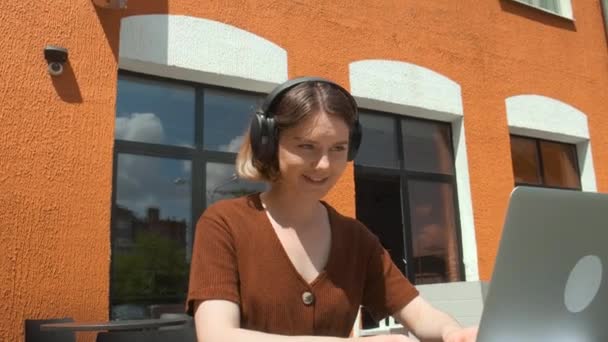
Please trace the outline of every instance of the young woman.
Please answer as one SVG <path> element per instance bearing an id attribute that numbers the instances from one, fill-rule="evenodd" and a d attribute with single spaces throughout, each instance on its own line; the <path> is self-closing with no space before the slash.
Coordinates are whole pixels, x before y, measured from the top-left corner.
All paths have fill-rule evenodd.
<path id="1" fill-rule="evenodd" d="M 269 191 L 240 198 L 222 201 L 209 207 L 201 217 L 197 225 L 190 275 L 190 285 L 187 304 L 189 312 L 194 315 L 198 339 L 202 342 L 246 341 L 250 342 L 335 341 L 348 338 L 361 304 L 378 319 L 391 315 L 421 339 L 454 342 L 474 341 L 476 329 L 462 329 L 456 321 L 429 305 L 396 267 L 376 237 L 358 221 L 341 215 L 322 199 L 340 178 L 348 162 L 354 158 L 361 139 L 356 102 L 345 89 L 329 81 L 316 78 L 300 78 L 283 83 L 271 93 L 255 117 L 237 158 L 237 171 L 242 178 L 267 181 L 270 185 Z M 387 335 L 364 338 L 368 342 L 411 341 L 403 335 Z"/>

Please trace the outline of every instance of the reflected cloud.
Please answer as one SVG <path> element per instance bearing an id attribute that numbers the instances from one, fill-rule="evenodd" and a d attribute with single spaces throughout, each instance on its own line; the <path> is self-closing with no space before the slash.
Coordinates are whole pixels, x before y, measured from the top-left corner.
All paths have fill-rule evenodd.
<path id="1" fill-rule="evenodd" d="M 164 129 L 160 119 L 155 113 L 132 113 L 125 116 L 116 118 L 115 137 L 117 139 L 153 143 L 162 143 L 165 139 Z"/>
<path id="2" fill-rule="evenodd" d="M 220 187 L 227 185 L 235 181 L 233 177 L 235 176 L 236 172 L 234 165 L 228 164 L 212 163 L 208 163 L 206 168 L 207 184 L 207 191 L 212 192 L 215 188 Z"/>
<path id="3" fill-rule="evenodd" d="M 236 153 L 239 151 L 240 147 L 241 146 L 244 139 L 244 135 L 240 135 L 232 139 L 228 144 L 220 145 L 219 148 L 220 151 L 232 152 Z"/>
<path id="4" fill-rule="evenodd" d="M 182 169 L 185 174 L 190 175 L 191 173 L 192 166 L 192 162 L 188 160 L 184 160 L 186 161 L 182 161 Z"/>
<path id="5" fill-rule="evenodd" d="M 252 182 L 242 179 L 237 178 L 234 165 L 230 164 L 212 163 L 208 163 L 206 169 L 207 173 L 206 190 L 207 206 L 221 199 L 232 198 L 241 196 L 258 191 L 264 191 L 267 186 L 265 183 L 259 182 Z"/>
<path id="6" fill-rule="evenodd" d="M 167 217 L 174 217 L 190 221 L 190 189 L 189 182 L 182 184 L 176 184 L 175 179 L 191 179 L 190 172 L 184 171 L 191 168 L 191 161 L 184 161 L 126 154 L 120 154 L 118 161 L 117 184 L 117 200 L 118 204 L 126 207 L 133 211 L 140 217 L 144 216 L 148 207 L 160 207 Z"/>

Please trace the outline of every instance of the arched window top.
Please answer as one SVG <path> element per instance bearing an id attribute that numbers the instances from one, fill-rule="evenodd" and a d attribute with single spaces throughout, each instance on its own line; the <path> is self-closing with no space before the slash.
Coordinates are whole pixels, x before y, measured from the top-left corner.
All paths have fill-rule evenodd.
<path id="1" fill-rule="evenodd" d="M 157 14 L 131 16 L 122 19 L 120 35 L 119 60 L 119 68 L 179 79 L 257 91 L 268 91 L 275 85 L 287 80 L 287 52 L 276 44 L 255 34 L 230 25 L 206 19 L 186 16 Z"/>
<path id="2" fill-rule="evenodd" d="M 584 113 L 570 105 L 558 100 L 544 96 L 528 94 L 526 95 L 519 95 L 510 97 L 506 99 L 506 107 L 508 123 L 511 133 L 571 143 L 577 143 L 589 139 L 589 131 L 587 121 L 587 117 Z"/>
<path id="3" fill-rule="evenodd" d="M 362 107 L 370 107 L 375 109 L 445 121 L 451 121 L 463 115 L 463 111 L 460 85 L 452 80 L 441 74 L 421 66 L 405 62 L 374 59 L 376 60 L 362 60 L 353 62 L 349 65 L 350 73 L 350 83 L 351 91 Z"/>

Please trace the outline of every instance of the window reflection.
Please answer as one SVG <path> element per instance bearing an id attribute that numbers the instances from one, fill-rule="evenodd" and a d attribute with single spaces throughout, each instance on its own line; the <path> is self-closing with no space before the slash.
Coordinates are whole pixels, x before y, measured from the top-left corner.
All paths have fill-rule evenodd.
<path id="1" fill-rule="evenodd" d="M 117 162 L 116 197 L 112 234 L 112 316 L 116 319 L 125 318 L 150 317 L 153 306 L 183 302 L 187 287 L 189 246 L 191 234 L 191 189 L 189 184 L 192 163 L 188 160 L 180 160 L 123 154 L 119 154 Z"/>
<path id="2" fill-rule="evenodd" d="M 408 182 L 412 236 L 413 260 L 415 273 L 416 284 L 457 281 L 461 278 L 459 266 L 460 262 L 456 227 L 453 189 L 452 184 L 426 181 L 413 180 Z"/>
<path id="3" fill-rule="evenodd" d="M 376 114 L 360 113 L 359 119 L 362 126 L 363 138 L 360 148 L 357 155 L 356 162 L 359 165 L 382 167 L 397 169 L 399 168 L 399 159 L 397 149 L 397 144 L 395 132 L 395 123 L 393 118 L 381 116 Z"/>
<path id="4" fill-rule="evenodd" d="M 215 151 L 236 152 L 241 144 L 243 134 L 262 97 L 257 94 L 185 83 L 120 72 L 119 76 L 116 115 L 115 145 L 116 163 L 112 224 L 111 317 L 117 319 L 158 318 L 162 313 L 183 312 L 192 243 L 192 220 L 199 217 L 204 206 L 219 200 L 266 189 L 264 184 L 232 179 L 235 166 L 225 163 L 235 157 Z M 196 128 L 195 121 L 203 124 Z M 193 212 L 193 204 L 197 211 Z"/>
<path id="5" fill-rule="evenodd" d="M 539 163 L 536 142 L 532 139 L 528 139 L 519 137 L 511 136 L 511 150 L 514 176 L 516 183 L 541 184 Z"/>
<path id="6" fill-rule="evenodd" d="M 244 133 L 261 100 L 259 96 L 248 94 L 243 94 L 216 89 L 205 89 L 204 102 L 204 145 L 205 149 L 229 152 L 237 152 L 242 142 Z"/>
<path id="7" fill-rule="evenodd" d="M 577 157 L 575 145 L 566 144 L 546 141 L 541 141 L 540 146 L 543 162 L 543 170 L 545 182 L 548 186 L 554 186 L 568 188 L 573 188 L 577 189 L 581 187 L 580 181 L 580 177 L 577 165 Z"/>
<path id="8" fill-rule="evenodd" d="M 453 174 L 454 163 L 452 154 L 450 128 L 449 124 L 437 122 L 410 119 L 402 120 L 402 131 L 404 147 L 404 154 L 405 168 L 414 171 L 429 172 L 447 174 Z"/>
<path id="9" fill-rule="evenodd" d="M 234 198 L 253 193 L 267 190 L 267 185 L 262 182 L 253 182 L 242 179 L 237 179 L 235 172 L 235 166 L 231 164 L 215 163 L 207 163 L 206 170 L 207 174 L 206 181 L 206 198 L 208 206 L 222 199 Z"/>
<path id="10" fill-rule="evenodd" d="M 119 75 L 118 84 L 118 91 L 116 108 L 115 139 L 141 142 L 185 146 L 194 146 L 194 126 L 195 92 L 193 88 L 189 86 L 139 78 L 126 75 Z"/>
<path id="11" fill-rule="evenodd" d="M 511 135 L 511 148 L 513 168 L 513 172 L 516 185 L 536 185 L 541 186 L 574 189 L 581 189 L 580 172 L 578 166 L 578 159 L 576 149 L 576 145 L 566 143 L 542 140 L 541 139 L 517 136 Z"/>

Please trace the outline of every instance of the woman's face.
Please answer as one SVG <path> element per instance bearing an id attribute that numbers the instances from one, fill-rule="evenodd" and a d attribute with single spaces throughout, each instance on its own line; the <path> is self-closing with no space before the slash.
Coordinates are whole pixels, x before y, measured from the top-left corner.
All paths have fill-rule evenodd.
<path id="1" fill-rule="evenodd" d="M 321 198 L 330 190 L 337 181 L 346 167 L 349 135 L 349 126 L 340 118 L 321 111 L 307 116 L 307 118 L 295 126 L 282 131 L 279 140 L 278 156 L 279 162 L 281 187 L 294 191 L 300 194 L 309 194 Z"/>

